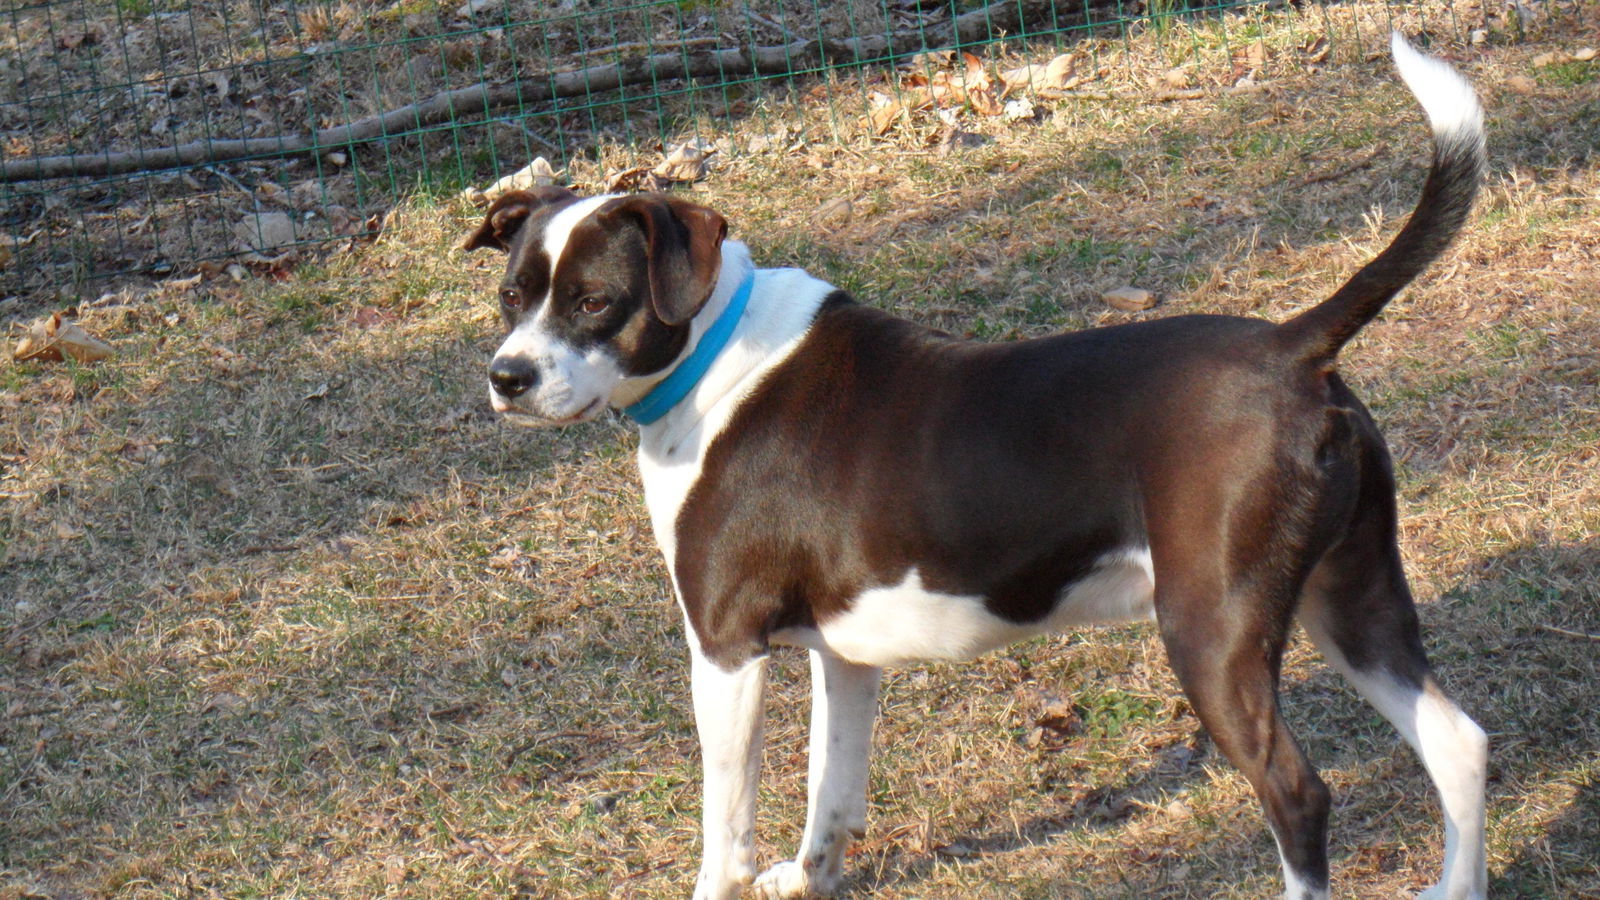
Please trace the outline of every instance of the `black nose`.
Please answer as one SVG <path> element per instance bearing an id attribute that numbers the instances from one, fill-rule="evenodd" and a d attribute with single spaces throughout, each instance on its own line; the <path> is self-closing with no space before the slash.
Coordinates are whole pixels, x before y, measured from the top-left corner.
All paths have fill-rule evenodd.
<path id="1" fill-rule="evenodd" d="M 504 397 L 513 398 L 525 393 L 537 383 L 538 375 L 535 367 L 531 361 L 517 357 L 495 358 L 491 364 L 489 374 L 490 381 L 495 390 Z"/>

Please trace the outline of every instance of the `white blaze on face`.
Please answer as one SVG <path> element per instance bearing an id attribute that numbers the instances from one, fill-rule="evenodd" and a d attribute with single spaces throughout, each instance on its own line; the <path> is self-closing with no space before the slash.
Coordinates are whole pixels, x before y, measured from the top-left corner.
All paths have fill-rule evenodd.
<path id="1" fill-rule="evenodd" d="M 506 398 L 490 388 L 491 405 L 500 413 L 520 413 L 551 422 L 585 420 L 600 414 L 625 375 L 618 361 L 605 344 L 585 351 L 556 336 L 550 324 L 551 292 L 538 299 L 534 314 L 521 319 L 496 352 L 496 359 L 515 357 L 532 361 L 538 373 L 537 387 L 516 398 Z M 543 248 L 553 268 L 548 281 L 552 293 L 560 277 L 560 262 L 574 227 L 613 196 L 588 198 L 564 208 L 551 219 L 543 234 Z"/>

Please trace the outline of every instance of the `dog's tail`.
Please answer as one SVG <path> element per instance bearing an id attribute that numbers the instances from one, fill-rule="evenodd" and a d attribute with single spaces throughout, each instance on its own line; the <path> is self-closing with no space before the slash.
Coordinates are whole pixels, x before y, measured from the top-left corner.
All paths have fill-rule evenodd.
<path id="1" fill-rule="evenodd" d="M 1464 225 L 1486 167 L 1482 111 L 1471 85 L 1448 64 L 1415 51 L 1396 31 L 1390 45 L 1399 73 L 1427 113 L 1434 135 L 1434 155 L 1418 206 L 1391 244 L 1353 276 L 1327 300 L 1280 325 L 1279 336 L 1305 361 L 1325 364 L 1403 288 L 1445 250 Z"/>

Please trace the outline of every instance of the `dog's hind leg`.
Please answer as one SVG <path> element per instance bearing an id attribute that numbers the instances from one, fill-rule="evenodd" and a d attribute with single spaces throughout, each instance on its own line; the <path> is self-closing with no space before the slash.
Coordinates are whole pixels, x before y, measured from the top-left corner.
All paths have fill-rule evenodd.
<path id="1" fill-rule="evenodd" d="M 1330 793 L 1288 730 L 1279 710 L 1277 691 L 1280 661 L 1290 616 L 1289 603 L 1279 601 L 1283 590 L 1269 573 L 1255 572 L 1253 578 L 1225 579 L 1215 561 L 1165 565 L 1159 552 L 1155 558 L 1158 619 L 1170 662 L 1194 710 L 1220 750 L 1239 769 L 1256 791 L 1277 844 L 1285 875 L 1285 900 L 1326 900 L 1329 888 L 1326 840 Z"/>
<path id="2" fill-rule="evenodd" d="M 1308 579 L 1299 614 L 1300 622 L 1329 663 L 1349 679 L 1361 695 L 1395 726 L 1420 757 L 1439 794 L 1445 821 L 1444 867 L 1441 881 L 1421 896 L 1433 900 L 1480 900 L 1486 896 L 1485 797 L 1487 742 L 1486 734 L 1445 695 L 1431 673 L 1420 639 L 1417 617 L 1394 542 L 1392 504 L 1367 509 L 1346 538 L 1322 558 Z"/>
<path id="3" fill-rule="evenodd" d="M 704 657 L 691 637 L 693 702 L 703 758 L 703 858 L 692 900 L 733 900 L 754 877 L 754 825 L 763 739 L 766 657 L 751 659 L 731 671 Z"/>
<path id="4" fill-rule="evenodd" d="M 767 900 L 790 900 L 815 894 L 829 896 L 842 884 L 844 858 L 851 842 L 865 834 L 868 764 L 881 672 L 879 668 L 851 663 L 825 651 L 811 650 L 811 666 L 813 706 L 809 757 L 807 822 L 796 860 L 781 862 L 756 879 L 757 894 Z"/>

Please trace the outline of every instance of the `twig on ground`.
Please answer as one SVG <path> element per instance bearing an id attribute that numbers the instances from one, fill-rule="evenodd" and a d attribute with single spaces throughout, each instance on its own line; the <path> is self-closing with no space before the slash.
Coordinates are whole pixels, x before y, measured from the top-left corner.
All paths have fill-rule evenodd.
<path id="1" fill-rule="evenodd" d="M 1569 637 L 1586 640 L 1600 642 L 1600 633 L 1595 633 L 1571 630 L 1541 623 L 1538 627 L 1542 630 Z"/>
<path id="2" fill-rule="evenodd" d="M 17 646 L 23 637 L 51 622 L 62 617 L 97 598 L 93 596 L 84 596 L 52 612 L 48 612 L 32 622 L 13 629 L 7 636 L 4 644 L 6 648 Z"/>

